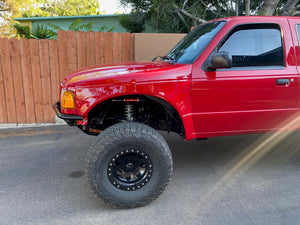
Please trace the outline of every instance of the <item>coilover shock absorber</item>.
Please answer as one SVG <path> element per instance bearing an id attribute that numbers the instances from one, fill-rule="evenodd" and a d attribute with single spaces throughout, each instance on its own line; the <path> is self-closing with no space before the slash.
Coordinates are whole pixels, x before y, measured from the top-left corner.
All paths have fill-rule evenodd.
<path id="1" fill-rule="evenodd" d="M 133 121 L 134 119 L 134 106 L 132 104 L 128 103 L 124 105 L 124 111 L 125 117 L 127 121 Z"/>
<path id="2" fill-rule="evenodd" d="M 138 98 L 127 98 L 123 99 L 114 99 L 111 101 L 116 102 L 124 102 L 124 115 L 126 120 L 130 122 L 130 121 L 134 121 L 135 117 L 134 112 L 134 106 L 133 104 L 142 101 Z"/>

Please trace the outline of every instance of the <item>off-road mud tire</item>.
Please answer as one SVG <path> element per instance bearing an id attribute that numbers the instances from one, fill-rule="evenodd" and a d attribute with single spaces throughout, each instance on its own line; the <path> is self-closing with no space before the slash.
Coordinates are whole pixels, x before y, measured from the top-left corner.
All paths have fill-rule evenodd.
<path id="1" fill-rule="evenodd" d="M 96 197 L 114 208 L 132 208 L 142 206 L 157 198 L 165 189 L 170 179 L 173 169 L 173 164 L 170 150 L 166 142 L 160 134 L 150 127 L 142 124 L 131 122 L 124 122 L 112 126 L 103 131 L 92 143 L 88 151 L 85 164 L 88 183 Z M 151 162 L 151 176 L 148 182 L 142 186 L 129 191 L 116 187 L 110 179 L 108 169 L 112 159 L 117 155 L 126 153 L 126 151 L 142 152 L 150 158 Z"/>

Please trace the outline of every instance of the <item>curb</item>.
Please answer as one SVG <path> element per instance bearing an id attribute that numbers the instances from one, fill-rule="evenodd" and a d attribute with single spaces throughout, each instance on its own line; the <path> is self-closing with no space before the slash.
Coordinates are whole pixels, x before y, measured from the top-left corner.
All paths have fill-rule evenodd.
<path id="1" fill-rule="evenodd" d="M 2 129 L 19 128 L 28 128 L 37 127 L 50 126 L 63 125 L 67 125 L 64 120 L 61 119 L 56 116 L 55 118 L 55 122 L 53 123 L 16 123 L 0 124 L 0 130 Z"/>

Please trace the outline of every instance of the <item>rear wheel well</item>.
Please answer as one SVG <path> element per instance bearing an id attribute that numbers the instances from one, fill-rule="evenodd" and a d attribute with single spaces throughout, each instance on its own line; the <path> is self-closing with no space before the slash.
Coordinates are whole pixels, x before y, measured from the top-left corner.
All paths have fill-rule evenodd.
<path id="1" fill-rule="evenodd" d="M 88 115 L 88 124 L 85 126 L 77 126 L 88 134 L 96 135 L 110 126 L 120 122 L 138 122 L 149 126 L 156 130 L 168 131 L 169 132 L 174 132 L 185 138 L 185 133 L 183 123 L 179 114 L 173 106 L 164 100 L 153 96 L 143 95 L 127 95 L 107 100 L 100 103 L 91 110 Z"/>

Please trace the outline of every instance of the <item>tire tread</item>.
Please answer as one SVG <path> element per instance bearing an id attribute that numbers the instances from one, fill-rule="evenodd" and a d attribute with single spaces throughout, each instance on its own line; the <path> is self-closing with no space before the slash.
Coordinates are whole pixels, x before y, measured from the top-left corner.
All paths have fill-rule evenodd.
<path id="1" fill-rule="evenodd" d="M 116 124 L 108 128 L 99 135 L 91 144 L 86 157 L 85 165 L 85 169 L 87 181 L 89 186 L 93 192 L 96 197 L 100 199 L 105 203 L 115 208 L 132 208 L 142 206 L 147 204 L 157 198 L 165 189 L 170 180 L 171 176 L 173 172 L 173 168 L 172 157 L 168 146 L 166 142 L 160 134 L 152 128 L 142 124 L 133 122 L 122 123 Z M 167 180 L 160 185 L 156 192 L 155 192 L 149 197 L 142 200 L 131 203 L 122 203 L 115 200 L 111 198 L 98 188 L 98 186 L 95 182 L 96 178 L 95 174 L 96 167 L 96 163 L 99 157 L 101 157 L 105 152 L 106 147 L 110 145 L 115 141 L 131 137 L 142 139 L 150 143 L 155 139 L 156 145 L 161 147 L 157 150 L 163 155 L 167 162 L 162 165 L 163 169 L 168 172 L 167 176 Z"/>

